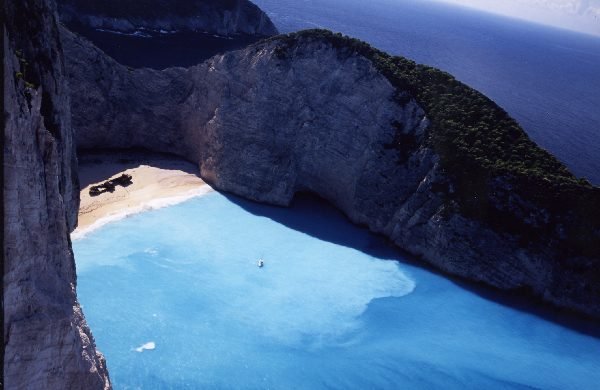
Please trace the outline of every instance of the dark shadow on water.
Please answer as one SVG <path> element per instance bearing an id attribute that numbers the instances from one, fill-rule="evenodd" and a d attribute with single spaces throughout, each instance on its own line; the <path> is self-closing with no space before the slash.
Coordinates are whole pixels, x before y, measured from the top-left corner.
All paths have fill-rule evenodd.
<path id="1" fill-rule="evenodd" d="M 458 286 L 488 300 L 498 303 L 515 310 L 528 313 L 543 319 L 573 330 L 600 339 L 600 322 L 583 315 L 564 309 L 557 309 L 524 292 L 518 291 L 504 291 L 443 273 L 422 261 L 396 247 L 384 237 L 370 232 L 365 228 L 352 224 L 345 215 L 321 198 L 310 194 L 300 194 L 296 196 L 290 208 L 270 206 L 246 200 L 230 194 L 224 194 L 228 200 L 254 215 L 268 218 L 287 227 L 309 235 L 318 239 L 358 250 L 370 256 L 384 260 L 393 260 L 424 269 L 449 280 Z"/>
<path id="2" fill-rule="evenodd" d="M 403 261 L 404 259 L 398 251 L 386 244 L 385 239 L 351 223 L 341 212 L 320 198 L 310 194 L 302 194 L 296 196 L 290 208 L 273 206 L 250 201 L 230 194 L 224 194 L 229 200 L 252 214 L 268 218 L 295 230 L 302 232 L 318 239 L 358 250 L 369 255 L 377 258 Z"/>

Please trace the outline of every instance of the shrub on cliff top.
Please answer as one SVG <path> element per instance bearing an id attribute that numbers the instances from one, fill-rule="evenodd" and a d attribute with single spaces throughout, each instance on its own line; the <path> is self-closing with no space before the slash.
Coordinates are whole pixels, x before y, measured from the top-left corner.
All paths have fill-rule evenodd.
<path id="1" fill-rule="evenodd" d="M 514 119 L 495 103 L 479 92 L 460 82 L 446 72 L 377 50 L 365 42 L 328 31 L 317 29 L 274 37 L 269 40 L 278 42 L 277 57 L 283 59 L 290 54 L 290 49 L 300 40 L 318 40 L 328 43 L 342 55 L 360 55 L 370 59 L 376 68 L 399 90 L 409 92 L 423 109 L 431 122 L 427 142 L 440 155 L 442 167 L 453 183 L 455 191 L 446 194 L 448 199 L 458 205 L 462 213 L 471 218 L 482 220 L 502 232 L 517 234 L 528 241 L 543 240 L 550 236 L 558 237 L 556 245 L 568 255 L 600 256 L 600 188 L 594 187 L 585 179 L 576 179 L 561 162 L 533 142 Z M 531 210 L 547 210 L 552 217 L 543 221 L 534 221 L 500 204 L 506 205 L 516 198 L 524 199 L 534 205 Z M 499 183 L 511 191 L 498 192 Z"/>

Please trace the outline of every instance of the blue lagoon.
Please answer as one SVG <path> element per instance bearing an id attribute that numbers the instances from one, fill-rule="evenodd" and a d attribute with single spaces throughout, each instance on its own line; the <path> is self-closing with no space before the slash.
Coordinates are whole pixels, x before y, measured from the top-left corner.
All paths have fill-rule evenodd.
<path id="1" fill-rule="evenodd" d="M 341 214 L 316 199 L 300 197 L 290 209 L 260 205 L 215 192 L 174 206 L 140 214 L 106 226 L 73 243 L 78 269 L 78 294 L 100 350 L 105 354 L 115 389 L 256 388 L 286 389 L 349 388 L 554 388 L 593 389 L 600 383 L 600 339 L 585 322 L 574 328 L 491 298 L 495 293 L 459 283 L 415 265 L 380 238 L 347 222 Z M 256 266 L 258 257 L 265 260 L 263 269 Z"/>

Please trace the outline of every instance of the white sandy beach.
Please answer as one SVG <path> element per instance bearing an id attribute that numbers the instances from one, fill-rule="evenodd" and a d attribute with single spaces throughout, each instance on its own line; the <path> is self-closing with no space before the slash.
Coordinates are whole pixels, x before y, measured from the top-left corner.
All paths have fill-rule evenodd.
<path id="1" fill-rule="evenodd" d="M 78 219 L 78 228 L 70 235 L 74 239 L 80 238 L 88 232 L 108 223 L 146 210 L 158 208 L 178 203 L 199 195 L 212 191 L 211 187 L 201 180 L 198 174 L 198 168 L 193 164 L 183 160 L 161 156 L 142 155 L 130 156 L 125 159 L 123 154 L 99 154 L 80 158 L 79 165 L 79 177 L 81 185 L 81 201 Z M 132 184 L 126 187 L 117 185 L 113 193 L 106 192 L 96 196 L 90 196 L 89 191 L 91 186 L 97 185 L 119 176 L 124 173 L 132 175 Z"/>

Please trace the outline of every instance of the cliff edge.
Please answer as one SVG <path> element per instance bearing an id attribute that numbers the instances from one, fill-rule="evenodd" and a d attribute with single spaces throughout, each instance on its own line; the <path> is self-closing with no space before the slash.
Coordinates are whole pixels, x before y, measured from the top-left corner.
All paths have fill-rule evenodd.
<path id="1" fill-rule="evenodd" d="M 217 188 L 258 201 L 287 206 L 298 192 L 312 192 L 333 203 L 353 221 L 384 235 L 400 247 L 445 272 L 507 290 L 525 291 L 557 306 L 600 317 L 600 189 L 574 177 L 558 160 L 534 144 L 512 118 L 492 101 L 444 72 L 378 51 L 363 42 L 318 29 L 270 38 L 241 50 L 217 56 L 195 67 L 160 71 L 127 69 L 110 59 L 84 39 L 62 29 L 69 76 L 72 85 L 73 121 L 79 149 L 141 147 L 156 151 L 175 153 L 199 164 L 203 178 Z"/>
<path id="2" fill-rule="evenodd" d="M 5 1 L 5 27 L 3 31 L 4 59 L 4 100 L 5 132 L 4 159 L 4 272 L 3 281 L 4 303 L 4 385 L 9 389 L 109 389 L 110 384 L 103 356 L 97 350 L 77 299 L 75 266 L 69 235 L 76 225 L 79 202 L 79 187 L 77 177 L 77 163 L 71 123 L 69 94 L 66 85 L 62 48 L 59 40 L 54 3 L 42 0 Z"/>

